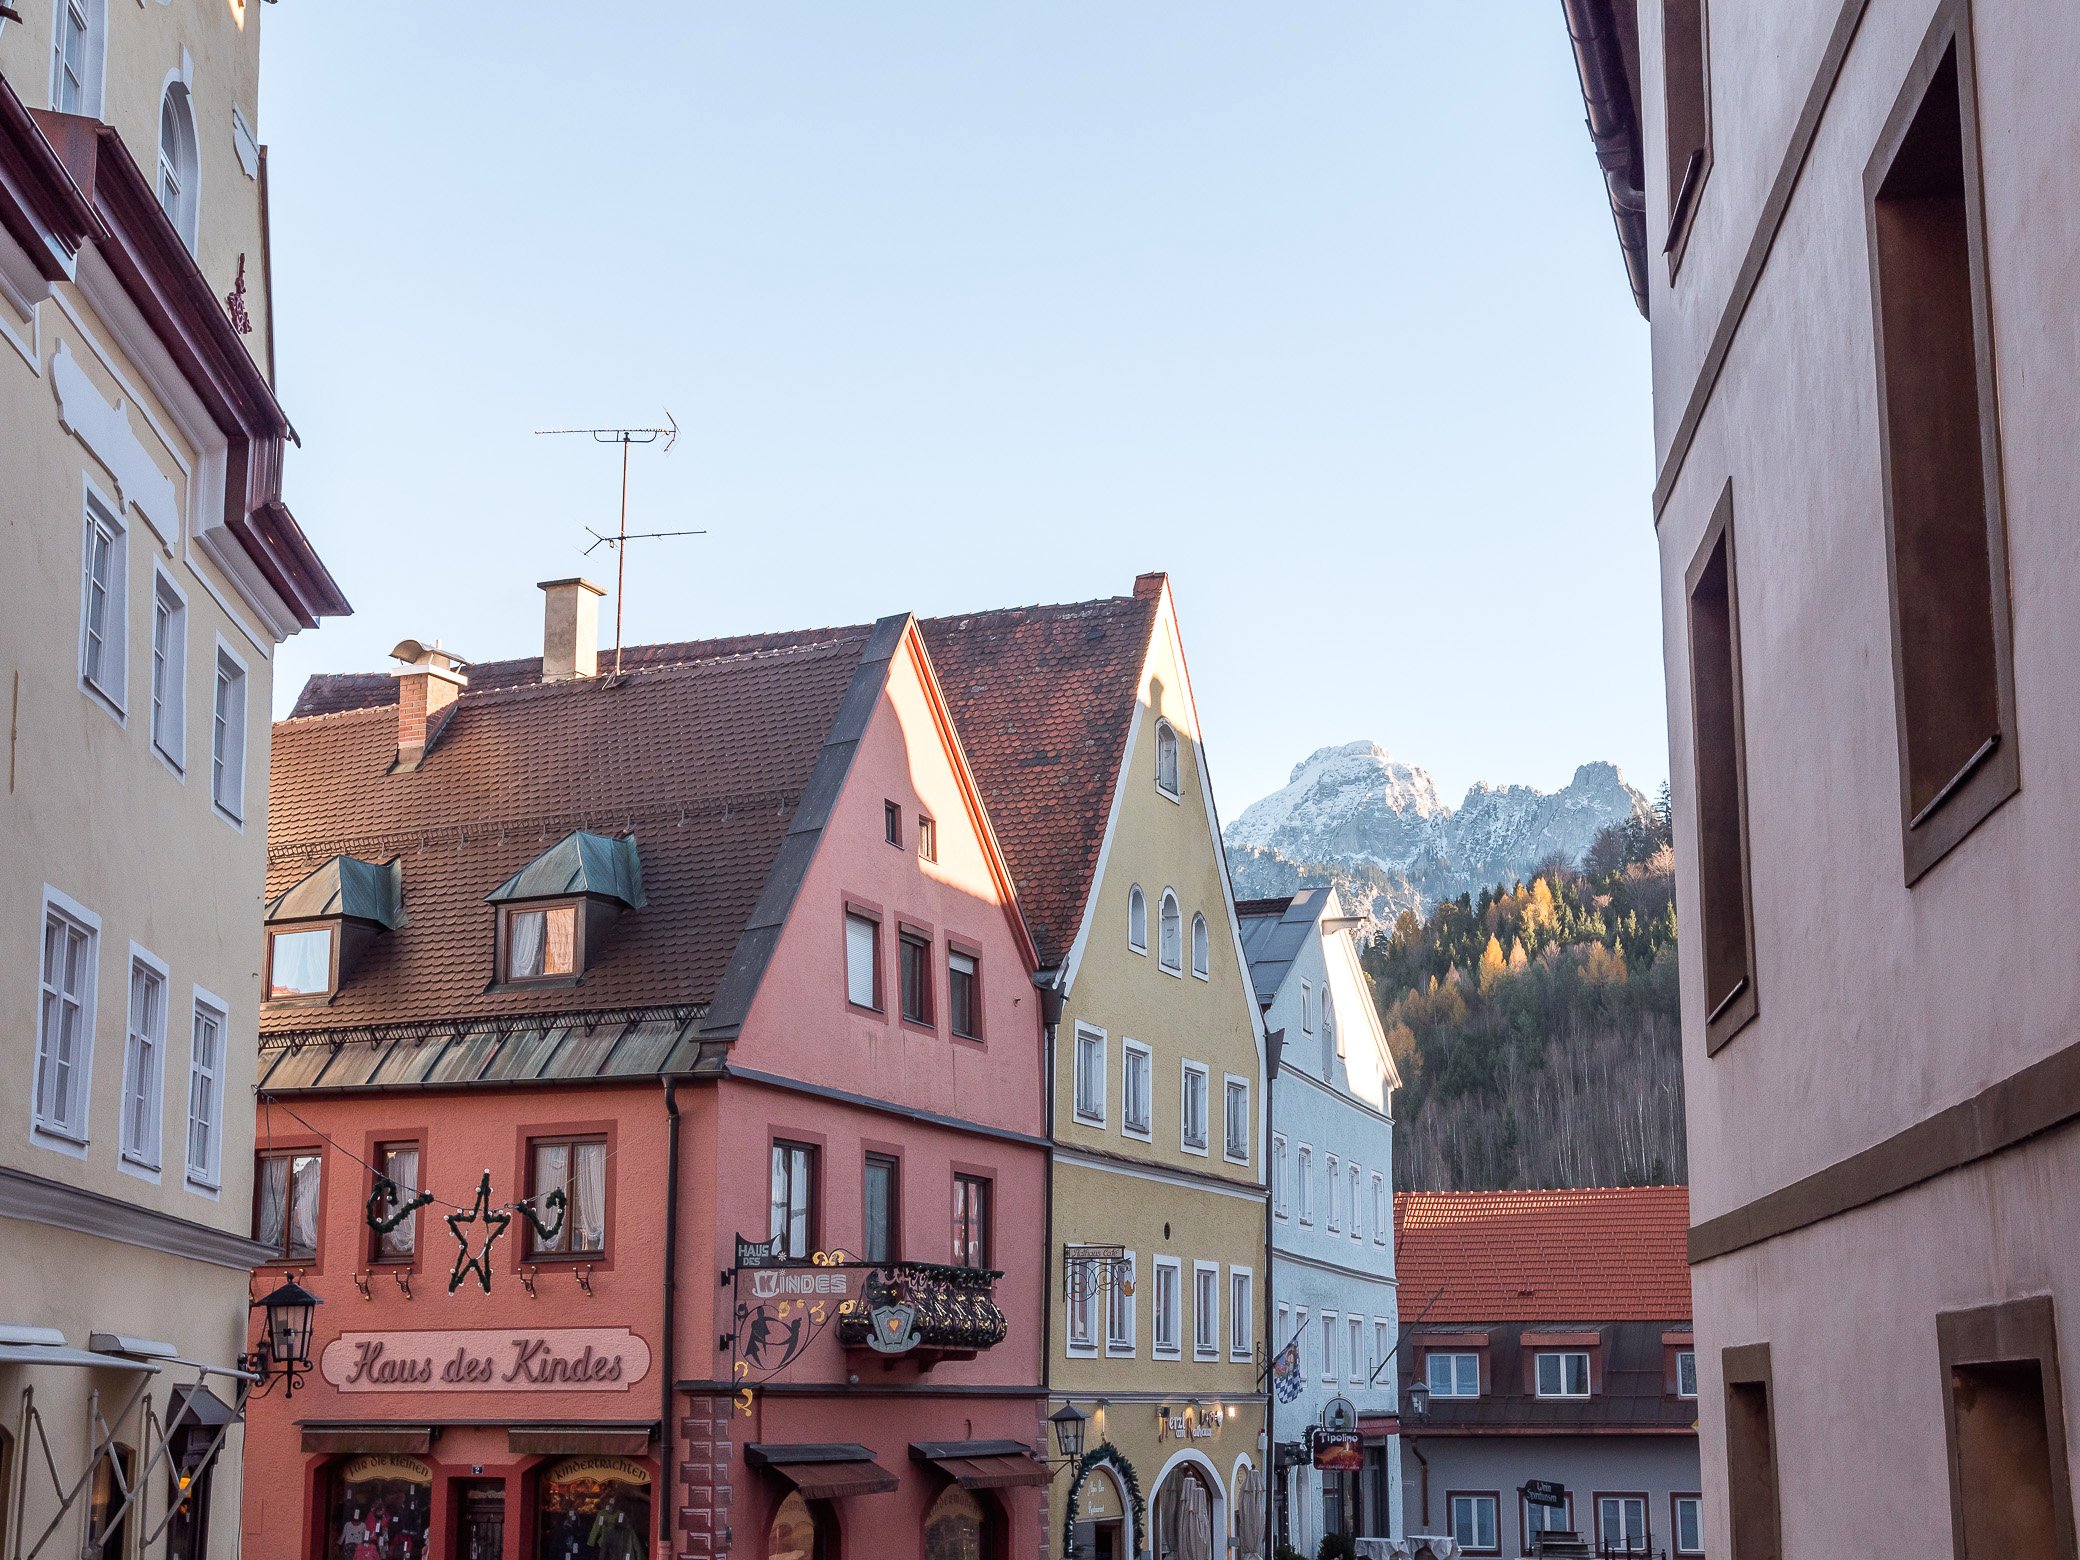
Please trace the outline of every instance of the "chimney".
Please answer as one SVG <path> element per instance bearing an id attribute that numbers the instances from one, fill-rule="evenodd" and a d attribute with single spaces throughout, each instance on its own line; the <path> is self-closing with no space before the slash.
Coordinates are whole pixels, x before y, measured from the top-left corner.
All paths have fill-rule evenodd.
<path id="1" fill-rule="evenodd" d="M 604 594 L 603 588 L 585 579 L 574 577 L 538 583 L 545 596 L 542 681 L 554 683 L 595 676 L 597 667 L 598 623 L 598 601 Z"/>
<path id="2" fill-rule="evenodd" d="M 468 683 L 460 668 L 468 663 L 439 647 L 438 640 L 430 647 L 409 638 L 392 649 L 391 656 L 403 664 L 393 673 L 398 679 L 397 753 L 392 773 L 409 772 L 417 769 L 451 716 L 456 700 Z"/>

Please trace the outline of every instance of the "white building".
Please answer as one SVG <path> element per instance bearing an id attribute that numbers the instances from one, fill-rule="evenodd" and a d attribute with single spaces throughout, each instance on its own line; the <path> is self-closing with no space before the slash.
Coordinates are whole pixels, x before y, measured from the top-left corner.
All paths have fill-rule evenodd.
<path id="1" fill-rule="evenodd" d="M 1345 917 L 1332 889 L 1312 888 L 1289 898 L 1238 903 L 1245 951 L 1268 1031 L 1283 1031 L 1283 1050 L 1271 1086 L 1271 1351 L 1274 1356 L 1297 1336 L 1304 1386 L 1293 1402 L 1272 1401 L 1277 1539 L 1312 1555 L 1326 1532 L 1389 1537 L 1403 1532 L 1394 1354 L 1399 1322 L 1393 1248 L 1391 1095 L 1400 1082 L 1359 962 L 1354 920 Z M 1339 1396 L 1355 1408 L 1363 1445 L 1363 1472 L 1327 1473 L 1311 1467 L 1311 1432 Z"/>

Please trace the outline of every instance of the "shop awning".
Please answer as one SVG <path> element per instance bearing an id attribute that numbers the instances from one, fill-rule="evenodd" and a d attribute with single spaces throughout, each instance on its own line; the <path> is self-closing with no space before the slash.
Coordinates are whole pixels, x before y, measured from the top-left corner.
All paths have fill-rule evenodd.
<path id="1" fill-rule="evenodd" d="M 205 1386 L 198 1384 L 173 1388 L 167 1422 L 169 1427 L 195 1428 L 217 1430 L 242 1421 L 238 1411 L 218 1397 Z"/>
<path id="2" fill-rule="evenodd" d="M 62 1331 L 52 1328 L 0 1323 L 0 1365 L 17 1364 L 94 1369 L 145 1374 L 157 1373 L 159 1366 L 149 1361 L 123 1358 L 67 1347 Z"/>
<path id="3" fill-rule="evenodd" d="M 1014 1441 L 968 1441 L 937 1443 L 910 1443 L 911 1458 L 935 1465 L 966 1489 L 1025 1487 L 1045 1487 L 1052 1481 L 1048 1468 L 1034 1456 L 1028 1446 Z"/>
<path id="4" fill-rule="evenodd" d="M 870 1448 L 850 1443 L 813 1444 L 754 1443 L 746 1446 L 746 1459 L 753 1467 L 764 1467 L 794 1486 L 806 1499 L 830 1499 L 894 1491 L 900 1486 L 897 1477 L 876 1463 Z"/>
<path id="5" fill-rule="evenodd" d="M 384 1423 L 326 1422 L 304 1422 L 300 1424 L 302 1450 L 306 1453 L 346 1454 L 385 1453 L 424 1453 L 430 1450 L 433 1433 L 432 1426 Z"/>
<path id="6" fill-rule="evenodd" d="M 653 1423 L 552 1423 L 508 1426 L 508 1449 L 517 1454 L 544 1455 L 599 1455 L 639 1457 L 649 1453 L 655 1427 Z"/>
<path id="7" fill-rule="evenodd" d="M 1399 1434 L 1402 1427 L 1397 1414 L 1362 1414 L 1358 1415 L 1358 1426 L 1361 1436 L 1368 1438 L 1382 1438 Z"/>

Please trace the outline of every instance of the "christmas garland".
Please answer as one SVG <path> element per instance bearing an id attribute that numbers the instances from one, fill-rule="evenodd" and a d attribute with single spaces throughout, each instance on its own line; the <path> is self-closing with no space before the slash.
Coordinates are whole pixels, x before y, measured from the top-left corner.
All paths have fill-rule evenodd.
<path id="1" fill-rule="evenodd" d="M 1089 1473 L 1100 1465 L 1109 1464 L 1120 1477 L 1126 1492 L 1132 1519 L 1134 1545 L 1133 1554 L 1138 1556 L 1146 1553 L 1147 1532 L 1144 1500 L 1138 1478 L 1131 1462 L 1108 1440 L 1088 1450 L 1076 1467 L 1069 1486 L 1066 1502 L 1062 1553 L 1066 1560 L 1076 1554 L 1075 1531 L 1080 1510 L 1080 1496 L 1083 1483 Z"/>

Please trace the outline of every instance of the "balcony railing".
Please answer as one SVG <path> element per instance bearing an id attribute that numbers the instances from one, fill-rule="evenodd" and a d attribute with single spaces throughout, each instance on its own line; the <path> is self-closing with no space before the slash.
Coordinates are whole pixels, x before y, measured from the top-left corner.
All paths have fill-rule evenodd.
<path id="1" fill-rule="evenodd" d="M 906 1261 L 889 1265 L 868 1275 L 859 1299 L 839 1321 L 839 1339 L 846 1349 L 868 1349 L 891 1355 L 927 1352 L 938 1358 L 968 1358 L 1005 1340 L 1007 1319 L 994 1298 L 994 1282 L 1003 1275 L 1000 1271 Z"/>

